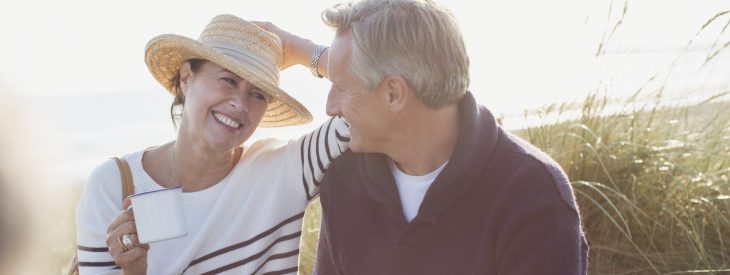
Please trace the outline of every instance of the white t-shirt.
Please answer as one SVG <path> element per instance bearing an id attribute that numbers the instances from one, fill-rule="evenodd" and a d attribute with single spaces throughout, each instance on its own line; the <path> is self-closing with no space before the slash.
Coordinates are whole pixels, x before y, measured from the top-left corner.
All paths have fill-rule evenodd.
<path id="1" fill-rule="evenodd" d="M 389 164 L 396 183 L 403 209 L 404 216 L 409 223 L 413 220 L 418 213 L 421 204 L 429 188 L 433 182 L 441 172 L 448 162 L 448 161 L 430 173 L 422 176 L 414 176 L 406 174 L 400 170 L 392 159 L 390 159 Z"/>

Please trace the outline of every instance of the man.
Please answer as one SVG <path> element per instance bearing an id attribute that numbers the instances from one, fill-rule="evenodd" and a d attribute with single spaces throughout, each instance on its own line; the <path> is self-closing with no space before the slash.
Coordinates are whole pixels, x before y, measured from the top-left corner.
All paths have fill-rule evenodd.
<path id="1" fill-rule="evenodd" d="M 367 0 L 333 6 L 321 15 L 325 23 L 337 29 L 329 51 L 268 24 L 262 26 L 281 35 L 285 45 L 285 65 L 308 64 L 316 76 L 325 75 L 332 81 L 327 107 L 328 115 L 342 115 L 350 125 L 350 153 L 344 154 L 331 165 L 321 184 L 322 224 L 315 274 L 585 274 L 588 250 L 573 193 L 565 174 L 551 158 L 536 148 L 499 127 L 490 111 L 477 103 L 469 90 L 469 63 L 461 33 L 451 13 L 430 0 Z M 310 62 L 305 56 L 314 51 Z"/>

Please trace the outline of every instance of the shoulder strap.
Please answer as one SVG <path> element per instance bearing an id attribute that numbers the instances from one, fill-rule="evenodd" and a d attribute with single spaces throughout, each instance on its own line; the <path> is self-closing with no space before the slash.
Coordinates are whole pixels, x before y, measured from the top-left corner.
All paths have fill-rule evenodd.
<path id="1" fill-rule="evenodd" d="M 117 157 L 113 157 L 118 166 L 120 171 L 122 182 L 122 187 L 123 193 L 122 200 L 126 199 L 129 196 L 134 194 L 133 180 L 130 168 L 126 160 Z"/>

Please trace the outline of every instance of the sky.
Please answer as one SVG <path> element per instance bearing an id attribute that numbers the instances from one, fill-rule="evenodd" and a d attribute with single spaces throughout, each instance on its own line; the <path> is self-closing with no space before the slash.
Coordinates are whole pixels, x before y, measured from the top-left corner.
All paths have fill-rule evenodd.
<path id="1" fill-rule="evenodd" d="M 471 61 L 472 90 L 485 105 L 534 107 L 562 98 L 571 99 L 597 87 L 603 81 L 614 78 L 627 68 L 596 58 L 595 54 L 606 29 L 618 21 L 621 9 L 628 3 L 628 11 L 624 21 L 607 46 L 609 54 L 620 55 L 633 52 L 678 53 L 707 20 L 720 11 L 730 10 L 730 1 L 718 0 L 689 1 L 683 0 L 595 1 L 567 0 L 557 1 L 515 0 L 511 1 L 442 1 L 455 15 L 464 33 Z M 322 10 L 339 1 L 318 0 L 296 1 L 110 1 L 75 0 L 66 1 L 20 1 L 0 10 L 0 24 L 4 43 L 0 43 L 0 85 L 22 96 L 37 96 L 160 90 L 160 86 L 151 77 L 143 62 L 144 45 L 155 35 L 171 33 L 197 38 L 204 25 L 217 14 L 230 13 L 246 19 L 270 21 L 285 29 L 324 44 L 331 42 L 333 32 L 322 24 L 319 15 Z M 320 85 L 328 86 L 307 77 L 305 68 L 299 67 L 282 72 L 282 87 L 290 89 L 295 96 L 320 91 Z M 642 72 L 660 69 L 671 60 L 656 57 L 641 66 Z M 696 42 L 700 48 L 709 46 L 716 35 L 705 35 Z M 313 105 L 322 105 L 321 100 L 312 100 Z M 631 89 L 617 84 L 616 90 Z M 525 96 L 513 97 L 516 92 Z"/>
<path id="2" fill-rule="evenodd" d="M 103 159 L 162 143 L 174 138 L 174 130 L 166 114 L 171 98 L 153 78 L 144 64 L 144 47 L 149 40 L 157 35 L 171 33 L 196 38 L 212 17 L 224 13 L 233 14 L 248 20 L 270 21 L 284 29 L 322 44 L 330 44 L 335 33 L 323 24 L 319 16 L 322 10 L 340 1 L 327 0 L 287 1 L 186 1 L 151 1 L 31 0 L 15 2 L 0 9 L 0 89 L 15 96 L 22 112 L 28 114 L 26 124 L 32 134 L 42 140 L 50 162 L 67 164 L 59 169 L 85 175 Z M 602 0 L 514 0 L 508 1 L 484 0 L 480 1 L 441 1 L 455 16 L 463 33 L 470 58 L 471 90 L 478 101 L 499 116 L 514 117 L 541 106 L 567 101 L 577 101 L 594 91 L 602 91 L 613 97 L 627 97 L 643 86 L 649 91 L 665 86 L 667 96 L 681 99 L 709 97 L 713 93 L 730 90 L 730 49 L 722 52 L 705 65 L 706 56 L 730 41 L 730 30 L 722 31 L 730 16 L 726 14 L 700 32 L 702 25 L 719 12 L 730 10 L 730 0 L 644 0 L 624 1 Z M 253 139 L 270 135 L 291 136 L 315 127 L 326 118 L 324 106 L 329 81 L 313 78 L 305 67 L 297 66 L 281 72 L 281 87 L 308 107 L 315 117 L 315 123 L 305 127 L 280 130 L 258 130 Z M 598 47 L 603 43 L 602 53 L 597 55 Z M 621 21 L 615 32 L 610 30 Z"/>

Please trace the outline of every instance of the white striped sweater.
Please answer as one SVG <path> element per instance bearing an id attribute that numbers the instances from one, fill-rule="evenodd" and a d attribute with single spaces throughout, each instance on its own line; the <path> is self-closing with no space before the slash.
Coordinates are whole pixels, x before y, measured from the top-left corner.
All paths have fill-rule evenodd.
<path id="1" fill-rule="evenodd" d="M 338 118 L 333 118 L 314 131 L 296 140 L 285 142 L 273 139 L 260 140 L 248 147 L 228 176 L 215 185 L 205 190 L 183 194 L 188 224 L 188 235 L 181 238 L 152 243 L 148 256 L 148 274 L 293 274 L 297 272 L 297 262 L 303 215 L 306 204 L 318 194 L 320 181 L 330 163 L 348 148 L 349 131 L 345 122 Z M 121 210 L 121 180 L 118 168 L 113 160 L 108 160 L 96 168 L 89 177 L 77 208 L 77 250 L 81 274 L 121 274 L 121 270 L 114 262 L 105 244 L 107 227 Z M 135 194 L 162 188 L 143 169 L 141 162 L 144 150 L 124 156 L 129 163 L 133 175 Z"/>

